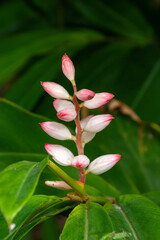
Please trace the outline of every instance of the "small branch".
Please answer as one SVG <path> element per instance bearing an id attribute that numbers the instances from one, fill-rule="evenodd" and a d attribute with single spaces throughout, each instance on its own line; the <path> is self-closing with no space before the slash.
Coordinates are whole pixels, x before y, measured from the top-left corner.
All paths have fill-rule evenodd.
<path id="1" fill-rule="evenodd" d="M 63 180 L 69 185 L 81 196 L 85 196 L 84 184 L 82 184 L 78 183 L 74 180 L 68 175 L 60 168 L 50 160 L 49 159 L 47 164 L 51 171 Z"/>
<path id="2" fill-rule="evenodd" d="M 108 197 L 103 197 L 93 196 L 89 196 L 89 201 L 98 202 L 96 203 L 104 204 L 108 202 L 108 201 L 112 203 L 112 204 L 116 203 L 116 200 L 114 198 Z"/>

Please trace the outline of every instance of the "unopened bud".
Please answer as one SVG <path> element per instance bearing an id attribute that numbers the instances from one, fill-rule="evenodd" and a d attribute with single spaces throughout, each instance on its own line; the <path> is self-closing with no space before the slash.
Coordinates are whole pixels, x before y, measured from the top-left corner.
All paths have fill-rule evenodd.
<path id="1" fill-rule="evenodd" d="M 101 93 L 96 93 L 94 97 L 95 98 L 93 98 L 90 100 L 84 102 L 84 106 L 88 108 L 89 109 L 94 109 L 100 107 L 110 101 L 114 96 L 113 94 L 105 92 Z"/>
<path id="2" fill-rule="evenodd" d="M 63 146 L 54 144 L 45 144 L 45 148 L 49 155 L 51 155 L 55 161 L 59 164 L 63 166 L 67 166 L 71 165 L 72 159 L 73 161 L 74 156 L 70 150 Z"/>
<path id="3" fill-rule="evenodd" d="M 70 121 L 74 120 L 75 119 L 77 114 L 75 110 L 76 109 L 64 109 L 62 110 L 57 113 L 57 117 L 62 120 L 65 121 L 69 122 Z"/>
<path id="4" fill-rule="evenodd" d="M 113 116 L 109 114 L 100 114 L 102 115 L 98 115 L 93 117 L 89 119 L 85 127 L 84 128 L 85 131 L 92 132 L 94 133 L 102 131 L 105 127 L 109 125 L 109 124 L 113 118 Z"/>
<path id="5" fill-rule="evenodd" d="M 41 84 L 45 91 L 50 95 L 55 98 L 68 99 L 72 98 L 71 97 L 67 91 L 64 87 L 54 82 L 41 82 Z"/>
<path id="6" fill-rule="evenodd" d="M 62 70 L 64 75 L 71 81 L 75 79 L 75 69 L 73 64 L 71 60 L 67 55 L 68 54 L 64 54 L 64 56 L 62 58 Z"/>
<path id="7" fill-rule="evenodd" d="M 97 158 L 93 161 L 92 161 L 87 170 L 87 172 L 88 172 L 98 175 L 103 173 L 109 170 L 110 169 L 120 160 L 121 156 L 118 154 L 107 154 L 109 155 L 104 155 Z"/>
<path id="8" fill-rule="evenodd" d="M 45 184 L 48 186 L 58 189 L 64 190 L 68 190 L 72 189 L 66 182 L 62 181 L 45 181 Z"/>
<path id="9" fill-rule="evenodd" d="M 60 123 L 54 122 L 44 122 L 39 124 L 41 125 L 41 126 L 44 131 L 50 136 L 56 139 L 61 140 L 72 140 L 73 138 L 73 137 L 71 133 L 68 128 L 64 125 Z"/>
<path id="10" fill-rule="evenodd" d="M 79 155 L 75 157 L 74 157 L 71 163 L 72 166 L 78 168 L 86 168 L 89 164 L 90 161 L 89 160 L 87 156 L 83 155 Z"/>
<path id="11" fill-rule="evenodd" d="M 82 101 L 86 101 L 92 99 L 95 95 L 96 94 L 92 91 L 87 89 L 83 89 L 79 91 L 76 93 L 77 98 Z"/>

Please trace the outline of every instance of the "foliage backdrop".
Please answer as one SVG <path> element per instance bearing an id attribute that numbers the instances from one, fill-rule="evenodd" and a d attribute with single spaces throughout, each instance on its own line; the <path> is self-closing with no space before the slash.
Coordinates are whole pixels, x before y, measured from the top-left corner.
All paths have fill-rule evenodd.
<path id="1" fill-rule="evenodd" d="M 103 154 L 112 153 L 122 153 L 122 158 L 116 167 L 101 176 L 88 176 L 87 183 L 102 195 L 108 195 L 112 197 L 117 197 L 121 194 L 125 194 L 118 199 L 121 209 L 113 209 L 112 205 L 105 205 L 105 211 L 109 212 L 104 218 L 107 223 L 108 216 L 113 223 L 108 232 L 121 232 L 124 228 L 126 232 L 132 232 L 134 236 L 126 239 L 141 239 L 147 240 L 152 232 L 156 235 L 151 237 L 158 240 L 160 236 L 158 229 L 160 221 L 160 170 L 160 107 L 159 100 L 160 78 L 160 47 L 159 38 L 160 6 L 159 1 L 149 0 L 145 1 L 139 0 L 87 0 L 53 0 L 31 0 L 25 1 L 17 0 L 11 1 L 0 1 L 0 93 L 3 98 L 0 102 L 0 167 L 1 171 L 10 164 L 25 160 L 36 162 L 41 161 L 46 155 L 44 148 L 44 142 L 59 143 L 42 132 L 38 123 L 50 119 L 58 121 L 55 117 L 55 112 L 52 106 L 52 100 L 42 89 L 39 81 L 54 81 L 66 87 L 68 91 L 72 91 L 69 81 L 65 79 L 61 71 L 61 57 L 66 52 L 72 59 L 76 68 L 76 80 L 78 89 L 89 88 L 96 92 L 108 91 L 115 95 L 115 99 L 128 105 L 142 119 L 137 122 L 131 119 L 130 112 L 126 115 L 123 111 L 118 114 L 112 124 L 102 133 L 97 134 L 95 140 L 86 146 L 86 153 L 91 160 Z M 62 196 L 66 193 L 51 189 L 44 185 L 44 179 L 52 180 L 54 176 L 46 169 L 42 174 L 35 193 Z M 40 239 L 57 239 L 60 231 L 52 221 L 48 219 L 48 224 L 41 225 Z M 94 202 L 89 205 L 90 214 L 94 216 L 94 211 L 100 211 L 102 216 L 106 214 L 99 204 L 93 208 Z M 84 211 L 84 205 L 78 205 L 70 217 L 75 217 L 76 209 L 83 217 Z M 145 214 L 139 210 L 146 208 L 146 213 L 143 224 L 144 232 L 138 227 L 141 223 L 140 215 Z M 70 226 L 66 225 L 61 239 L 66 239 Z M 72 177 L 77 178 L 77 172 L 67 167 L 67 171 Z M 75 147 L 71 142 L 64 143 L 76 154 Z M 2 194 L 4 190 L 1 186 L 0 197 L 0 202 L 6 201 Z M 63 211 L 58 209 L 65 209 L 65 204 L 59 203 L 58 197 L 56 202 L 63 205 L 53 211 Z M 123 227 L 117 226 L 116 221 L 118 215 L 121 220 Z M 157 220 L 150 220 L 150 228 L 148 228 L 148 219 L 153 215 Z M 6 233 L 0 239 L 7 239 L 8 231 L 6 226 Z M 32 235 L 27 235 L 27 239 L 32 239 Z M 41 201 L 46 203 L 46 199 L 39 199 Z M 16 235 L 16 240 L 21 238 Z M 35 225 L 41 220 L 38 219 Z M 74 206 L 70 202 L 70 207 Z M 135 209 L 138 205 L 140 209 Z"/>

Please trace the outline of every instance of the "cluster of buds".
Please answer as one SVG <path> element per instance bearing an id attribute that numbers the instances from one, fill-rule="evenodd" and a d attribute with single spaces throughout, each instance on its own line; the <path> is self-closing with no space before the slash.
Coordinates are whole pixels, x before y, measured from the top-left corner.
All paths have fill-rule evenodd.
<path id="1" fill-rule="evenodd" d="M 90 115 L 80 121 L 80 109 L 83 107 L 90 109 L 98 108 L 110 101 L 114 96 L 113 94 L 107 92 L 97 93 L 87 89 L 82 89 L 78 92 L 75 81 L 75 69 L 73 64 L 69 57 L 65 54 L 62 58 L 62 70 L 65 76 L 69 79 L 72 84 L 74 92 L 73 96 L 70 95 L 66 89 L 62 86 L 54 82 L 41 82 L 42 86 L 46 92 L 54 98 L 53 105 L 57 113 L 57 117 L 61 120 L 68 122 L 74 120 L 76 125 L 75 136 L 73 136 L 68 128 L 64 125 L 60 123 L 52 121 L 48 122 L 44 122 L 40 124 L 42 128 L 47 134 L 56 139 L 61 140 L 71 140 L 75 141 L 78 152 L 78 156 L 74 156 L 70 150 L 63 146 L 55 144 L 45 144 L 45 148 L 49 155 L 51 155 L 55 162 L 63 166 L 72 166 L 79 169 L 80 175 L 79 181 L 84 184 L 85 183 L 86 175 L 89 173 L 97 174 L 101 174 L 110 169 L 120 160 L 121 156 L 118 154 L 110 154 L 101 156 L 97 158 L 90 163 L 89 159 L 84 153 L 84 148 L 85 144 L 91 141 L 95 137 L 96 133 L 102 131 L 105 127 L 109 125 L 113 118 L 111 114 Z M 61 181 L 53 181 L 55 182 L 46 181 L 47 185 L 63 189 L 69 189 L 69 186 L 65 182 Z M 78 100 L 82 101 L 80 104 Z M 85 170 L 86 166 L 88 168 Z"/>

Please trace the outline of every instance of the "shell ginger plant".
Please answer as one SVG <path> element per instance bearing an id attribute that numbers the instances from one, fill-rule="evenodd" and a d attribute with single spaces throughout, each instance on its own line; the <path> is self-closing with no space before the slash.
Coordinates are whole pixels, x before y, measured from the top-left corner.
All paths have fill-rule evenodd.
<path id="1" fill-rule="evenodd" d="M 80 111 L 83 106 L 89 109 L 95 109 L 100 107 L 110 101 L 115 96 L 109 92 L 95 93 L 93 91 L 86 89 L 77 90 L 75 79 L 75 69 L 73 64 L 69 57 L 65 54 L 62 58 L 62 70 L 64 74 L 69 80 L 73 87 L 73 96 L 70 95 L 64 87 L 54 82 L 41 82 L 42 86 L 46 92 L 54 98 L 53 105 L 57 113 L 57 117 L 61 120 L 68 122 L 74 120 L 76 125 L 75 132 L 75 136 L 73 136 L 68 128 L 64 125 L 60 123 L 52 121 L 46 122 L 42 122 L 40 125 L 45 132 L 52 137 L 59 140 L 71 140 L 75 142 L 78 154 L 75 157 L 70 150 L 63 146 L 49 143 L 45 144 L 45 148 L 49 155 L 51 155 L 54 161 L 60 165 L 65 166 L 71 166 L 77 168 L 79 171 L 79 181 L 76 181 L 69 176 L 52 161 L 48 160 L 48 165 L 51 170 L 63 180 L 61 181 L 46 181 L 45 184 L 52 187 L 60 189 L 73 189 L 75 193 L 69 193 L 68 197 L 73 200 L 78 200 L 82 202 L 85 202 L 89 200 L 93 200 L 99 202 L 105 202 L 107 198 L 88 196 L 85 191 L 85 183 L 87 174 L 91 173 L 96 175 L 101 174 L 110 169 L 120 160 L 121 156 L 118 154 L 109 154 L 98 157 L 90 163 L 89 157 L 85 155 L 84 150 L 85 145 L 94 139 L 95 135 L 109 125 L 113 118 L 111 114 L 90 115 L 80 120 Z M 80 104 L 78 100 L 82 101 Z"/>

